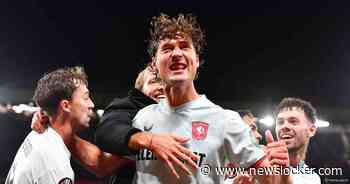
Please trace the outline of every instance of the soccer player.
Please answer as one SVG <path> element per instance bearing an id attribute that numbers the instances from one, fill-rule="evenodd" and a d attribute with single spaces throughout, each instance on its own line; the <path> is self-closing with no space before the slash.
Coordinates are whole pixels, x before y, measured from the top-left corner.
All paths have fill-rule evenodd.
<path id="1" fill-rule="evenodd" d="M 238 163 L 242 167 L 248 168 L 253 167 L 267 167 L 271 166 L 262 149 L 256 144 L 248 126 L 242 120 L 236 112 L 230 110 L 226 110 L 208 100 L 205 95 L 199 95 L 195 88 L 194 83 L 200 63 L 200 55 L 203 51 L 204 35 L 195 17 L 188 15 L 179 15 L 173 18 L 163 14 L 154 18 L 151 24 L 151 35 L 149 45 L 149 53 L 152 58 L 152 64 L 165 85 L 165 93 L 167 98 L 160 101 L 160 103 L 148 106 L 138 112 L 134 120 L 134 126 L 142 130 L 146 129 L 152 133 L 171 133 L 192 138 L 185 146 L 201 157 L 196 164 L 200 167 L 211 167 L 213 172 L 201 174 L 200 171 L 194 171 L 192 176 L 180 171 L 178 176 L 178 180 L 174 179 L 171 170 L 164 166 L 152 152 L 146 149 L 140 151 L 136 159 L 137 174 L 133 183 L 141 184 L 146 183 L 223 183 L 224 176 L 220 176 L 215 172 L 215 168 L 224 166 L 225 154 L 230 161 Z M 270 175 L 266 173 L 262 175 L 255 175 L 261 183 L 290 183 L 289 176 L 284 176 Z M 285 145 L 281 142 L 279 147 L 273 149 L 280 149 L 279 153 L 284 154 L 284 158 L 288 159 L 288 154 Z M 174 161 L 174 157 L 168 157 L 167 161 Z M 152 137 L 147 141 L 152 145 Z M 183 152 L 180 154 L 188 154 Z"/>
<path id="2" fill-rule="evenodd" d="M 59 69 L 47 74 L 39 80 L 35 91 L 34 100 L 47 114 L 49 121 L 49 127 L 41 134 L 34 131 L 30 132 L 20 147 L 16 155 L 5 182 L 7 184 L 35 184 L 70 184 L 74 183 L 74 173 L 70 164 L 70 158 L 71 154 L 68 148 L 76 132 L 85 128 L 89 127 L 89 122 L 93 115 L 94 104 L 90 98 L 89 94 L 87 78 L 83 68 L 77 67 L 71 67 L 73 68 Z"/>

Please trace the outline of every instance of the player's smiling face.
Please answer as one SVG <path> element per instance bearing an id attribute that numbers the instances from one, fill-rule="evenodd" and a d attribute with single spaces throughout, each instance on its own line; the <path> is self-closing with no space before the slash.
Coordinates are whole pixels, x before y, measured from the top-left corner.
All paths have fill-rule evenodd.
<path id="1" fill-rule="evenodd" d="M 142 88 L 142 92 L 154 100 L 158 102 L 162 99 L 166 97 L 164 93 L 164 87 L 162 81 L 157 78 L 155 73 L 151 71 L 146 71 L 144 76 L 145 80 L 143 85 Z"/>
<path id="2" fill-rule="evenodd" d="M 158 70 L 160 78 L 168 85 L 175 85 L 179 83 L 186 82 L 192 82 L 195 78 L 197 70 L 199 66 L 199 59 L 197 54 L 193 45 L 192 39 L 179 33 L 175 38 L 166 38 L 160 41 L 159 46 L 157 50 L 156 55 L 153 61 L 155 65 Z"/>
<path id="3" fill-rule="evenodd" d="M 283 109 L 277 114 L 276 133 L 279 140 L 285 140 L 287 147 L 290 152 L 294 152 L 307 147 L 309 140 L 316 132 L 316 128 L 314 124 L 307 118 L 303 109 L 296 107 L 288 108 Z"/>

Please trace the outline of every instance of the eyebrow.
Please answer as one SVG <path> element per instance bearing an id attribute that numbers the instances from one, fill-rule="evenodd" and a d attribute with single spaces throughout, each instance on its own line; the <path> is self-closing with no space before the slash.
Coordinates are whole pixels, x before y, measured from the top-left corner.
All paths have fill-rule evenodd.
<path id="1" fill-rule="evenodd" d="M 168 41 L 166 42 L 164 42 L 161 46 L 161 48 L 165 47 L 169 47 L 173 45 Z"/>
<path id="2" fill-rule="evenodd" d="M 160 46 L 163 47 L 170 46 L 171 44 L 167 42 L 168 43 L 164 43 Z"/>

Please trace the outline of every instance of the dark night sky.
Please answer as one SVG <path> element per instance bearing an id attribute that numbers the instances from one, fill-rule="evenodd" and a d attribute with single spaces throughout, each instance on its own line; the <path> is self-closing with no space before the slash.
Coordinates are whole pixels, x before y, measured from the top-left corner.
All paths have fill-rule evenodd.
<path id="1" fill-rule="evenodd" d="M 198 16 L 199 21 L 207 36 L 207 46 L 204 57 L 205 62 L 196 85 L 199 92 L 204 93 L 212 100 L 223 106 L 229 104 L 239 109 L 238 104 L 255 104 L 249 107 L 260 118 L 271 110 L 272 104 L 280 101 L 282 97 L 291 96 L 301 97 L 312 102 L 319 110 L 321 117 L 335 124 L 342 124 L 341 130 L 349 130 L 344 127 L 349 124 L 350 101 L 350 1 L 323 1 L 319 0 L 301 1 L 249 0 L 232 1 L 228 4 L 215 0 L 211 5 L 203 1 L 179 0 L 147 0 L 143 1 L 89 0 L 61 0 L 57 1 L 47 0 L 0 0 L 0 103 L 6 102 L 7 97 L 14 103 L 28 102 L 35 88 L 36 82 L 44 73 L 61 67 L 79 65 L 84 66 L 89 76 L 90 88 L 97 102 L 106 105 L 113 96 L 126 96 L 128 89 L 132 86 L 138 72 L 148 60 L 146 50 L 149 22 L 152 16 L 157 16 L 162 12 L 172 15 L 179 13 L 192 13 Z M 1 119 L 0 130 L 8 130 L 1 133 L 0 143 L 4 149 L 0 149 L 0 178 L 6 176 L 13 156 L 29 128 L 29 124 L 19 123 Z M 314 162 L 320 164 L 327 160 L 331 163 L 341 157 L 341 144 L 339 129 L 331 134 L 320 134 L 316 139 L 318 144 L 311 145 Z M 26 91 L 23 95 L 17 91 Z M 106 99 L 97 98 L 99 95 Z"/>
<path id="2" fill-rule="evenodd" d="M 80 1 L 17 1 L 1 2 L 0 11 L 0 86 L 16 88 L 34 89 L 36 80 L 45 72 L 64 66 L 83 65 L 89 75 L 91 90 L 100 93 L 124 94 L 132 84 L 137 72 L 143 65 L 147 59 L 146 49 L 147 29 L 150 18 L 162 12 L 173 15 L 179 12 L 192 13 L 198 16 L 199 20 L 207 35 L 207 46 L 204 58 L 206 62 L 197 82 L 199 91 L 218 101 L 232 100 L 259 101 L 277 101 L 286 96 L 299 96 L 319 105 L 349 107 L 350 82 L 350 18 L 349 3 L 332 4 L 328 2 L 312 1 L 306 3 L 267 1 L 255 1 L 239 2 L 208 4 L 197 4 L 191 1 L 154 1 L 150 3 L 130 2 L 126 5 L 116 1 Z"/>

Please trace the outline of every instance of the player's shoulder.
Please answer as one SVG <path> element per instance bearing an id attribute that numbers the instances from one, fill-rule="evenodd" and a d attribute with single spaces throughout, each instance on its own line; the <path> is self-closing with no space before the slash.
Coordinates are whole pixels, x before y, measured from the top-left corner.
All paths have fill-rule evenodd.
<path id="1" fill-rule="evenodd" d="M 238 120 L 241 119 L 239 114 L 237 114 L 239 113 L 235 111 L 230 109 L 223 109 L 222 112 L 226 118 L 234 120 Z"/>
<path id="2" fill-rule="evenodd" d="M 40 150 L 44 150 L 48 149 L 47 146 L 47 142 L 48 140 L 45 134 L 48 131 L 46 131 L 43 133 L 38 133 L 34 131 L 31 131 L 27 136 L 23 142 L 21 146 L 21 148 L 27 155 L 32 154 L 39 154 L 40 152 Z"/>
<path id="3" fill-rule="evenodd" d="M 223 113 L 223 109 L 224 110 L 220 105 L 216 104 L 210 100 L 204 95 L 201 95 L 199 99 L 196 100 L 191 103 L 190 108 L 194 110 L 197 110 L 205 112 L 212 112 L 219 113 L 219 114 Z"/>
<path id="4" fill-rule="evenodd" d="M 47 130 L 40 134 L 39 134 L 35 132 L 33 136 L 32 143 L 31 143 L 33 147 L 33 154 L 42 158 L 46 158 L 44 159 L 49 160 L 55 159 L 58 160 L 58 158 L 63 157 L 67 157 L 69 154 L 65 152 L 68 152 L 67 149 L 64 144 L 62 139 L 59 135 L 55 135 L 58 133 L 53 132 L 53 130 L 48 128 Z"/>
<path id="5" fill-rule="evenodd" d="M 50 149 L 45 142 L 45 139 L 42 139 L 43 136 L 39 134 L 37 135 L 33 134 L 29 134 L 22 144 L 19 151 L 22 156 L 21 158 L 22 166 L 23 168 L 27 168 L 30 170 L 37 168 L 41 168 L 46 163 L 48 159 L 46 158 L 55 157 L 55 151 L 51 150 Z"/>
<path id="6" fill-rule="evenodd" d="M 138 119 L 136 118 L 141 117 L 149 113 L 152 113 L 158 110 L 159 109 L 159 105 L 157 104 L 153 104 L 149 105 L 139 110 L 136 115 L 134 119 Z"/>
<path id="7" fill-rule="evenodd" d="M 70 155 L 66 154 L 63 150 L 60 150 L 59 145 L 49 145 L 49 147 L 48 148 L 40 149 L 36 149 L 31 156 L 32 163 L 33 162 L 35 162 L 35 167 L 39 169 L 51 170 L 55 170 L 59 169 L 62 170 L 69 169 L 70 167 Z"/>
<path id="8" fill-rule="evenodd" d="M 149 111 L 153 111 L 159 108 L 160 104 L 150 104 L 150 105 L 143 107 L 145 108 L 140 109 L 141 113 L 143 110 L 145 112 Z"/>

